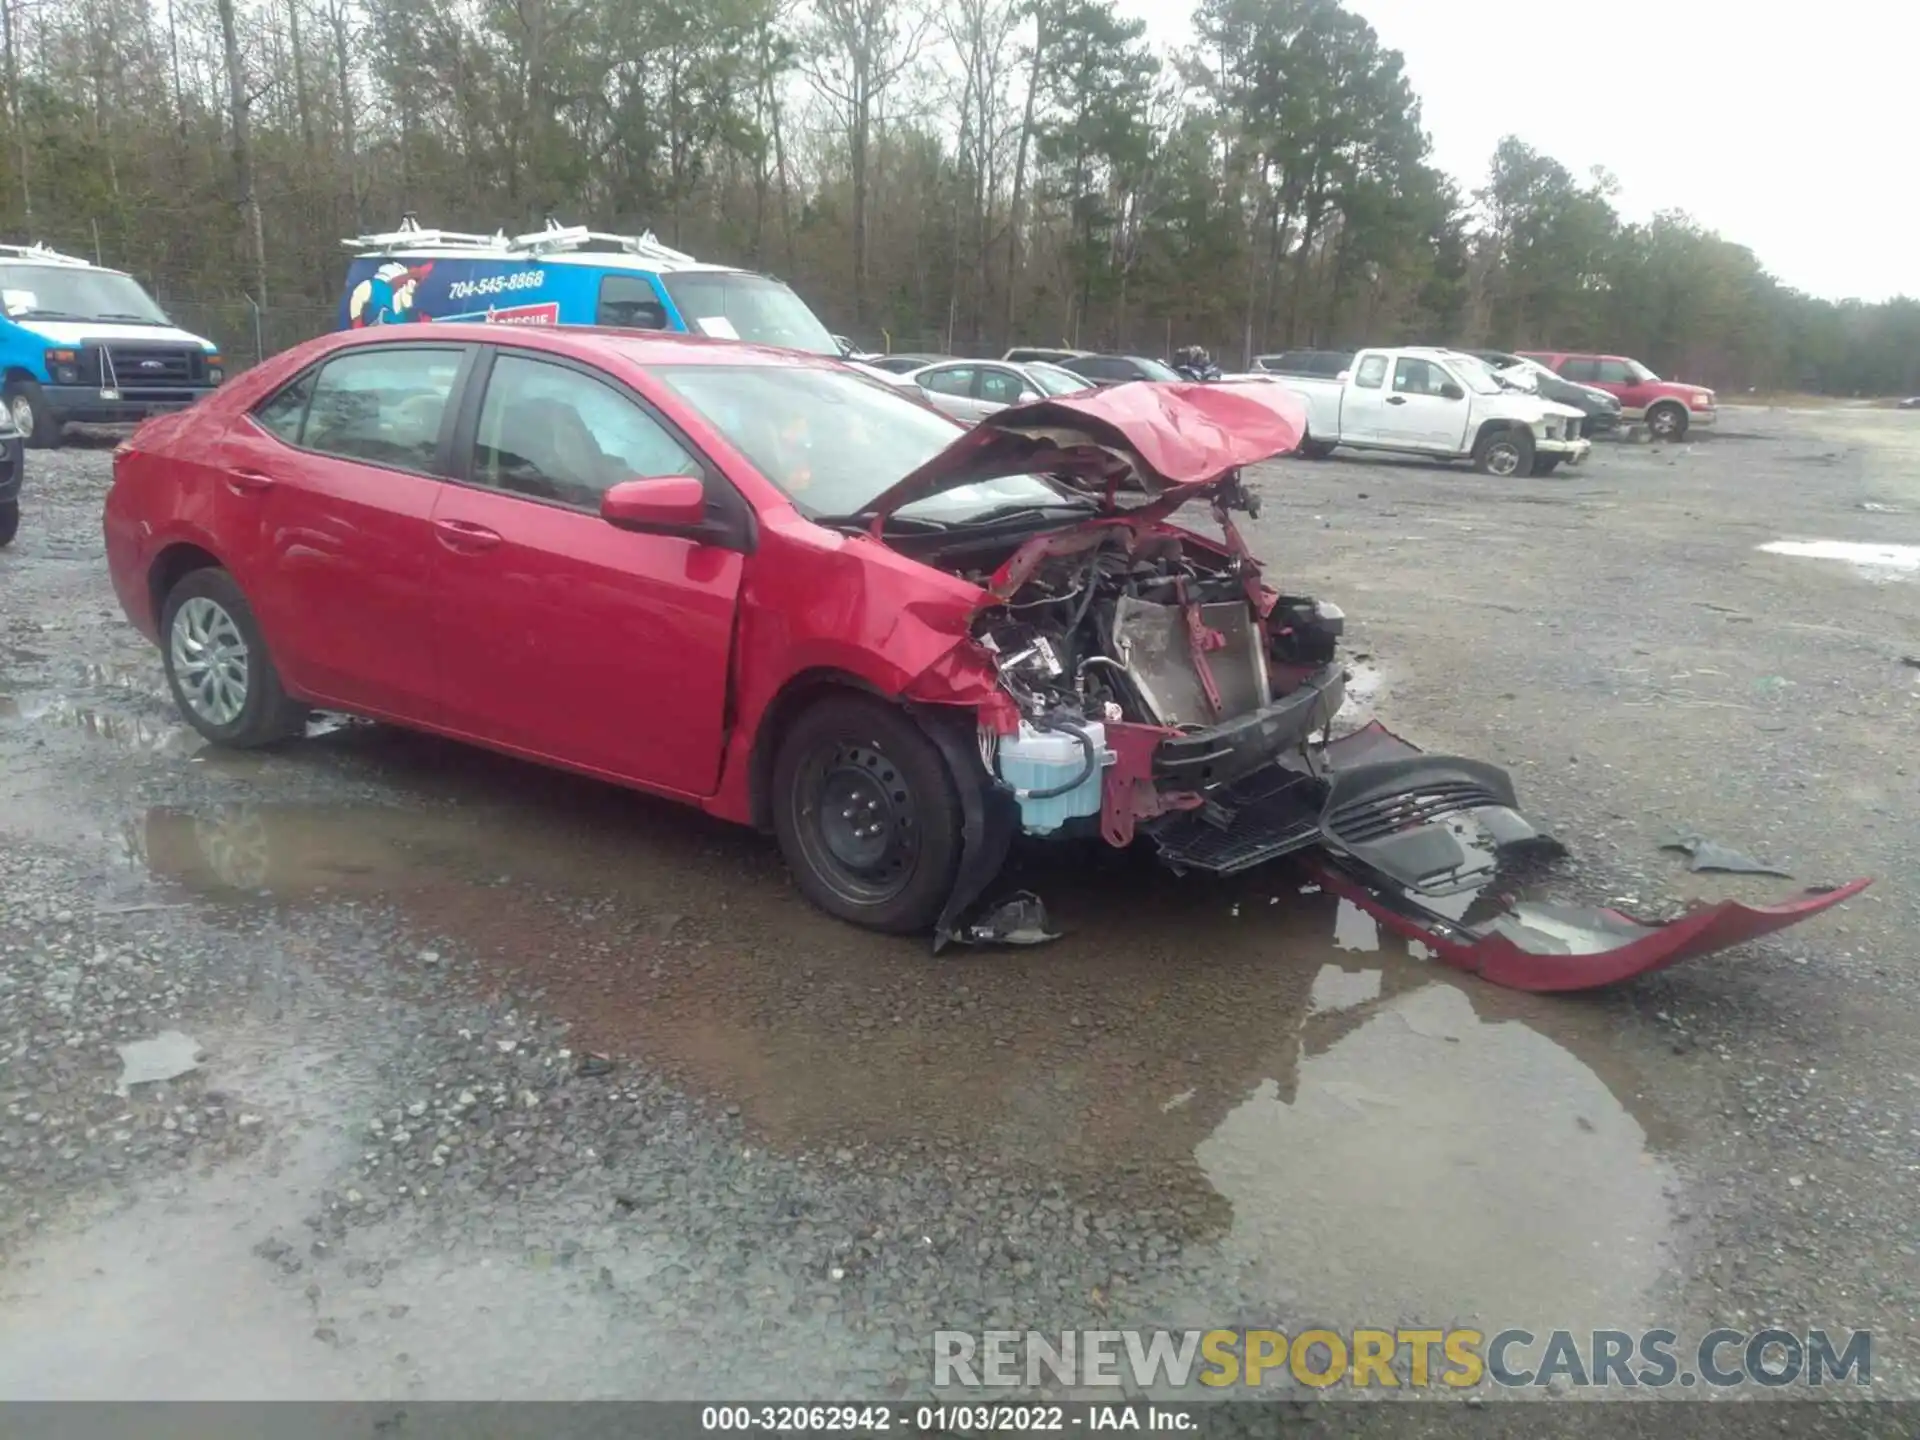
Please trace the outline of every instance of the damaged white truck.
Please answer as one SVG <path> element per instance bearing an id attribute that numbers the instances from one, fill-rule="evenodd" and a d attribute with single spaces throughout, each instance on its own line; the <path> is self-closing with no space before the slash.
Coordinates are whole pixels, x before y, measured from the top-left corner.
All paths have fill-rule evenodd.
<path id="1" fill-rule="evenodd" d="M 1583 414 L 1575 408 L 1518 392 L 1498 382 L 1484 364 L 1471 356 L 1441 348 L 1364 349 L 1355 355 L 1351 369 L 1333 379 L 1296 375 L 1267 381 L 1298 395 L 1307 405 L 1307 434 L 1299 449 L 1308 458 L 1324 458 L 1339 447 L 1414 454 L 1447 460 L 1470 460 L 1479 472 L 1495 476 L 1546 475 L 1562 464 L 1577 465 L 1586 460 L 1591 442 L 1581 436 Z"/>

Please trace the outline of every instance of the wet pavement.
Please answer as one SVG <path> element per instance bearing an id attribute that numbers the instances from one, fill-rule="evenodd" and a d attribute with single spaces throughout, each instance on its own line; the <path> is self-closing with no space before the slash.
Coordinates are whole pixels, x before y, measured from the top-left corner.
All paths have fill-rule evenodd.
<path id="1" fill-rule="evenodd" d="M 1511 765 L 1525 805 L 1574 850 L 1565 895 L 1657 912 L 1694 897 L 1776 898 L 1782 881 L 1693 874 L 1656 846 L 1680 827 L 1782 862 L 1804 883 L 1880 873 L 1881 886 L 1803 931 L 1598 996 L 1521 996 L 1454 974 L 1283 865 L 1212 883 L 1096 847 L 1020 855 L 1015 882 L 1044 894 L 1063 940 L 1037 949 L 930 957 L 925 942 L 853 931 L 801 901 L 768 841 L 635 795 L 386 727 L 324 719 L 301 745 L 244 757 L 209 750 L 171 716 L 157 659 L 118 617 L 97 552 L 105 450 L 33 456 L 22 535 L 0 568 L 0 1397 L 767 1396 L 924 1393 L 934 1329 L 1328 1324 L 1873 1328 L 1876 1388 L 1911 1394 L 1920 1317 L 1920 1054 L 1909 953 L 1916 799 L 1906 765 L 1920 688 L 1897 654 L 1920 648 L 1920 592 L 1762 545 L 1815 535 L 1887 548 L 1920 538 L 1919 444 L 1881 418 L 1754 414 L 1749 428 L 1691 447 L 1604 447 L 1583 471 L 1522 487 L 1434 467 L 1356 462 L 1271 467 L 1255 542 L 1288 580 L 1348 611 L 1368 705 L 1415 741 Z M 170 1036 L 151 1058 L 181 1073 L 121 1089 L 124 1045 Z"/>

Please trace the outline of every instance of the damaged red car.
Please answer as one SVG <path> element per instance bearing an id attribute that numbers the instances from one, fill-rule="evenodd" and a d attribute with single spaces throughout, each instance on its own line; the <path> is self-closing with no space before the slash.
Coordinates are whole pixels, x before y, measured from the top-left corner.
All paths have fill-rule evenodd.
<path id="1" fill-rule="evenodd" d="M 823 910 L 862 925 L 949 941 L 999 938 L 984 907 L 1016 835 L 1150 844 L 1176 869 L 1229 873 L 1298 853 L 1333 886 L 1457 964 L 1525 989 L 1579 989 L 1735 943 L 1837 903 L 1857 884 L 1765 910 L 1726 904 L 1662 926 L 1514 898 L 1513 865 L 1555 848 L 1521 816 L 1508 775 L 1479 761 L 1423 754 L 1377 727 L 1332 739 L 1344 692 L 1339 609 L 1268 585 L 1233 520 L 1256 507 L 1240 469 L 1296 447 L 1305 420 L 1278 387 L 1132 384 L 1015 405 L 970 430 L 833 360 L 686 336 L 446 324 L 332 334 L 272 359 L 188 410 L 151 421 L 118 451 L 104 521 L 111 576 L 127 616 L 157 643 L 180 712 L 209 741 L 245 748 L 297 737 L 315 708 L 425 729 L 674 798 L 774 833 L 801 890 Z"/>

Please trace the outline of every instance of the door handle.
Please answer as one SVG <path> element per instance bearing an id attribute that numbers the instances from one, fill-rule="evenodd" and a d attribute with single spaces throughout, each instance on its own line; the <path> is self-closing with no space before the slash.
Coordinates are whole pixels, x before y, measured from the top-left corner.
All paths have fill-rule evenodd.
<path id="1" fill-rule="evenodd" d="M 1386 402 L 1387 404 L 1399 406 L 1407 403 L 1406 398 L 1400 395 L 1389 396 Z"/>
<path id="2" fill-rule="evenodd" d="M 457 551 L 474 552 L 488 550 L 500 544 L 502 537 L 496 532 L 486 527 L 460 520 L 443 519 L 432 522 L 441 542 L 449 548 Z"/>
<path id="3" fill-rule="evenodd" d="M 260 493 L 271 489 L 276 482 L 274 478 L 256 471 L 240 469 L 229 471 L 226 478 L 228 486 L 234 493 L 243 495 Z"/>

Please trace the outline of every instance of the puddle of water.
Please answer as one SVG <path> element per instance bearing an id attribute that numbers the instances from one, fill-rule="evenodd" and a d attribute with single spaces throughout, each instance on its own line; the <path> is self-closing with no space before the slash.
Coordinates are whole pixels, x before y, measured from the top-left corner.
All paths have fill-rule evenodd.
<path id="1" fill-rule="evenodd" d="M 1372 916 L 1348 900 L 1340 899 L 1336 909 L 1333 938 L 1334 948 L 1345 951 L 1371 953 L 1380 950 L 1380 935 L 1378 923 Z"/>
<path id="2" fill-rule="evenodd" d="M 1485 1021 L 1463 989 L 1431 984 L 1388 998 L 1330 1045 L 1301 1059 L 1293 1092 L 1269 1079 L 1233 1109 L 1198 1146 L 1197 1158 L 1212 1186 L 1232 1204 L 1232 1224 L 1222 1244 L 1229 1255 L 1313 1301 L 1316 1321 L 1332 1325 L 1473 1321 L 1543 1329 L 1636 1325 L 1666 1261 L 1672 1173 L 1648 1151 L 1648 1134 L 1600 1079 L 1566 1049 L 1522 1023 Z"/>
<path id="3" fill-rule="evenodd" d="M 190 756 L 204 747 L 205 742 L 184 725 L 170 720 L 159 721 L 79 704 L 66 697 L 51 697 L 15 705 L 9 718 L 60 726 L 88 737 L 149 754 L 174 757 Z"/>
<path id="4" fill-rule="evenodd" d="M 1920 571 L 1920 546 L 1832 541 L 1782 541 L 1764 544 L 1758 547 L 1763 552 L 1787 556 L 1841 561 L 1849 564 L 1863 577 L 1879 580 L 1908 576 Z"/>
<path id="5" fill-rule="evenodd" d="M 512 777 L 500 786 L 457 776 L 449 787 L 467 802 L 445 810 L 272 806 L 149 813 L 142 840 L 151 871 L 217 904 L 263 896 L 288 905 L 378 897 L 406 920 L 409 951 L 446 948 L 475 961 L 486 989 L 542 992 L 542 1007 L 572 1022 L 580 1047 L 638 1059 L 704 1095 L 738 1107 L 753 1132 L 789 1151 L 841 1145 L 945 1143 L 1180 1213 L 1197 1234 L 1224 1231 L 1241 1203 L 1196 1160 L 1196 1148 L 1260 1093 L 1290 1104 L 1302 1082 L 1302 1060 L 1402 995 L 1471 985 L 1373 929 L 1364 968 L 1352 958 L 1357 929 L 1329 894 L 1301 895 L 1297 874 L 1280 866 L 1223 884 L 1171 876 L 1146 857 L 1064 847 L 1018 857 L 1007 886 L 1042 892 L 1065 938 L 1044 948 L 930 960 L 924 939 L 878 936 L 828 919 L 801 900 L 766 841 L 621 792 L 486 760 L 480 774 Z M 1526 1025 L 1563 1026 L 1550 1005 L 1505 1029 L 1528 1034 L 1604 1095 L 1581 1061 Z M 1577 1016 L 1565 1042 L 1604 1068 L 1618 1064 L 1611 1034 L 1580 1035 Z M 1433 1078 L 1386 1059 L 1371 1083 L 1395 1093 Z M 1537 1164 L 1521 1139 L 1486 1160 L 1486 1176 Z M 1373 1132 L 1380 1166 L 1393 1165 L 1396 1137 Z M 1473 1009 L 1514 999 L 1473 985 Z M 1299 1165 L 1291 1140 L 1270 1163 Z M 1451 1081 L 1455 1093 L 1478 1096 L 1466 1074 Z M 1411 1170 L 1403 1184 L 1417 1194 L 1427 1181 Z"/>

